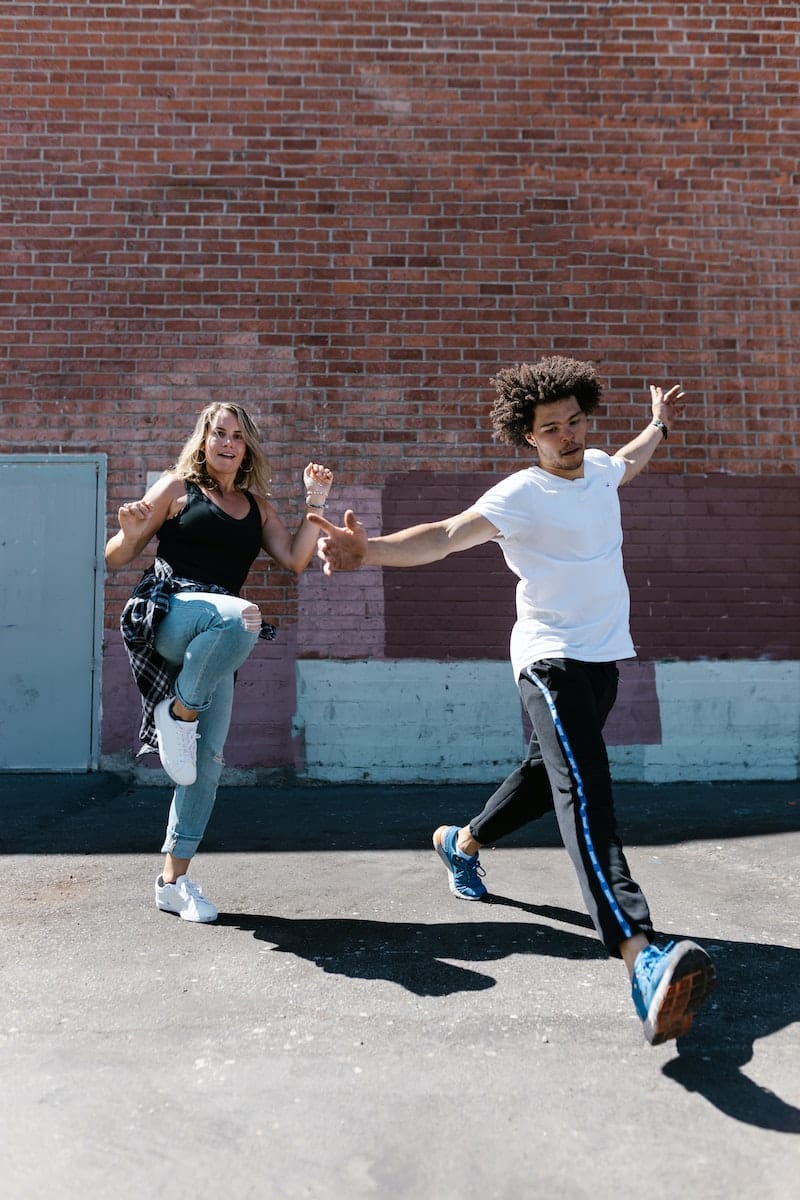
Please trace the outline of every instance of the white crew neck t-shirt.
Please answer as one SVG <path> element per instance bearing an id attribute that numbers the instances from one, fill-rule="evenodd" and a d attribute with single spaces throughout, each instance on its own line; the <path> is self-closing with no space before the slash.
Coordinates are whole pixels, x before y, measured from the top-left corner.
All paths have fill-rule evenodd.
<path id="1" fill-rule="evenodd" d="M 517 619 L 512 632 L 510 651 L 515 680 L 531 663 L 544 658 L 571 658 L 588 662 L 608 662 L 636 656 L 629 630 L 629 593 L 622 563 L 622 530 L 618 492 L 625 470 L 625 463 L 599 450 L 586 450 L 583 479 L 565 479 L 533 466 L 512 475 L 487 491 L 471 506 L 499 529 L 498 542 L 509 568 L 519 579 L 516 592 Z"/>

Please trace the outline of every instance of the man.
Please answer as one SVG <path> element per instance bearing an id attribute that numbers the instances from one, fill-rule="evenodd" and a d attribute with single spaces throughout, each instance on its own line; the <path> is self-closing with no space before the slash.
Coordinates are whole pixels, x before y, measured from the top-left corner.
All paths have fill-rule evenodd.
<path id="1" fill-rule="evenodd" d="M 609 953 L 627 964 L 636 1009 L 651 1045 L 684 1035 L 715 982 L 715 970 L 705 950 L 688 940 L 661 949 L 651 942 L 652 926 L 646 898 L 631 876 L 616 826 L 608 758 L 601 730 L 617 696 L 617 660 L 635 656 L 629 629 L 629 596 L 622 563 L 622 529 L 617 489 L 640 474 L 680 413 L 683 391 L 651 386 L 652 417 L 645 429 L 613 456 L 586 447 L 588 419 L 598 403 L 602 389 L 590 364 L 558 356 L 500 371 L 493 381 L 497 395 L 492 414 L 495 438 L 535 451 L 536 463 L 508 477 L 482 495 L 469 509 L 447 519 L 369 538 L 350 510 L 340 528 L 319 517 L 309 517 L 324 531 L 317 548 L 327 574 L 367 565 L 406 567 L 428 563 L 496 538 L 510 569 L 517 575 L 517 618 L 511 637 L 511 663 L 534 732 L 524 761 L 491 796 L 481 813 L 463 827 L 441 826 L 433 835 L 434 846 L 448 870 L 450 889 L 460 898 L 479 901 L 485 892 L 478 854 L 481 848 L 554 808 L 565 847 L 576 869 L 587 909 Z"/>

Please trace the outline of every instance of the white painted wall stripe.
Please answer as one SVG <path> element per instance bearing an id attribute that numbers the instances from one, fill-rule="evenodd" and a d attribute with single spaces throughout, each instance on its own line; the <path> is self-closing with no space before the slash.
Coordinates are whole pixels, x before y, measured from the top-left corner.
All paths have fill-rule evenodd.
<path id="1" fill-rule="evenodd" d="M 328 660 L 300 660 L 297 664 L 297 712 L 295 732 L 305 737 L 305 777 L 329 781 L 440 782 L 481 782 L 505 774 L 519 758 L 523 745 L 520 703 L 505 662 L 436 662 L 422 660 L 337 662 Z"/>
<path id="2" fill-rule="evenodd" d="M 300 660 L 297 664 L 297 709 L 294 732 L 305 739 L 300 775 L 313 780 L 447 783 L 498 781 L 519 761 L 524 745 L 520 704 L 506 662 L 435 662 L 427 660 L 356 661 Z M 609 746 L 613 776 L 620 781 L 660 782 L 731 780 L 792 780 L 800 775 L 800 662 L 707 661 L 656 664 L 656 683 L 662 730 L 662 744 Z"/>

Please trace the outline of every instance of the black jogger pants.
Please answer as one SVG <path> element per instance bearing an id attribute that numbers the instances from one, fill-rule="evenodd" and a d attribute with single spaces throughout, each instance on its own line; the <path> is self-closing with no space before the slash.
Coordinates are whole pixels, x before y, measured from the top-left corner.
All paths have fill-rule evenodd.
<path id="1" fill-rule="evenodd" d="M 610 955 L 619 957 L 619 943 L 640 931 L 649 937 L 652 926 L 646 899 L 630 874 L 616 825 L 609 765 L 602 729 L 616 698 L 618 673 L 615 663 L 590 663 L 569 659 L 552 659 L 535 662 L 520 676 L 519 689 L 534 731 L 524 761 L 490 797 L 482 812 L 468 824 L 472 835 L 481 844 L 491 843 L 554 809 L 562 839 L 576 870 L 586 908 Z"/>

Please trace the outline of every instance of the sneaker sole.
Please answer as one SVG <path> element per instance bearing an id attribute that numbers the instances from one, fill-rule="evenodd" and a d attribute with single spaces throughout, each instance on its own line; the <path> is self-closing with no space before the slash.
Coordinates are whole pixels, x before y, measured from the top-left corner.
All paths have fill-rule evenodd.
<path id="1" fill-rule="evenodd" d="M 698 946 L 691 944 L 691 948 L 680 955 L 661 981 L 644 1022 L 645 1039 L 652 1045 L 658 1045 L 668 1040 L 679 1038 L 686 1035 L 692 1026 L 694 1016 L 716 985 L 716 971 L 708 955 Z"/>
<path id="2" fill-rule="evenodd" d="M 451 827 L 447 826 L 443 826 L 436 830 L 433 835 L 432 840 L 433 846 L 448 872 L 448 882 L 451 893 L 457 898 L 474 902 L 480 901 L 486 893 L 486 888 L 480 895 L 474 896 L 466 895 L 457 889 L 451 864 L 441 843 L 442 831 L 446 831 Z"/>
<path id="3" fill-rule="evenodd" d="M 156 900 L 156 906 L 159 911 L 174 915 L 190 923 L 212 923 L 217 920 L 219 914 L 216 911 L 213 916 L 197 917 L 189 917 L 184 913 L 163 904 Z"/>

